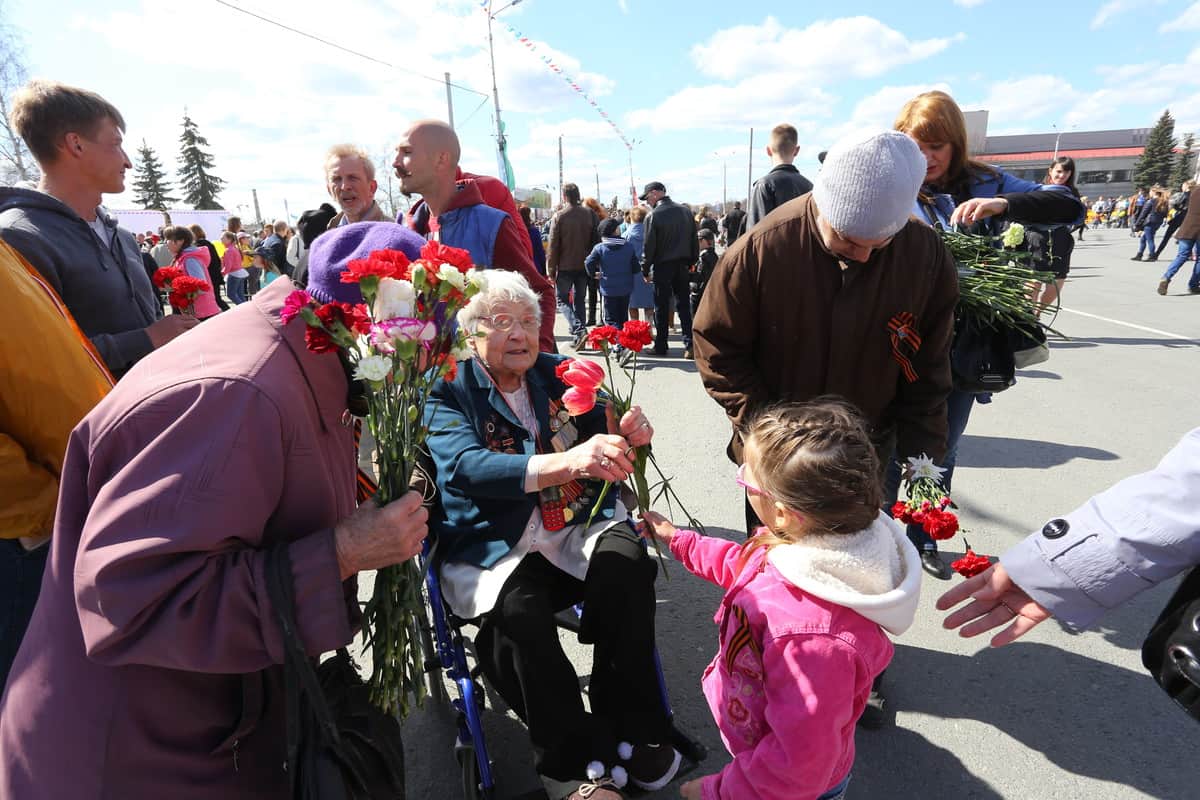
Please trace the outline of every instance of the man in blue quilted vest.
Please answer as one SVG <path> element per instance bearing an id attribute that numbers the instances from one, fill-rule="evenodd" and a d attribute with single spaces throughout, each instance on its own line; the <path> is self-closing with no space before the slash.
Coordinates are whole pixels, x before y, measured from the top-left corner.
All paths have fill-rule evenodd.
<path id="1" fill-rule="evenodd" d="M 461 151 L 458 138 L 450 126 L 438 120 L 422 120 L 415 123 L 401 136 L 393 166 L 405 195 L 420 194 L 431 211 L 428 238 L 469 251 L 475 264 L 481 267 L 507 269 L 521 274 L 538 296 L 542 315 L 538 349 L 544 352 L 556 352 L 553 330 L 556 306 L 553 286 L 535 268 L 523 233 L 509 215 L 484 203 L 480 190 L 472 179 L 455 180 Z"/>

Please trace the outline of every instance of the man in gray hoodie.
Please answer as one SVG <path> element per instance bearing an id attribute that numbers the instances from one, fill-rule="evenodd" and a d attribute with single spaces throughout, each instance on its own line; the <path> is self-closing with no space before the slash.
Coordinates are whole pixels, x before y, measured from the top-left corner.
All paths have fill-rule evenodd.
<path id="1" fill-rule="evenodd" d="M 55 289 L 114 375 L 118 378 L 143 356 L 197 324 L 193 317 L 175 314 L 164 319 L 132 234 L 120 228 L 100 205 L 103 194 L 124 191 L 125 171 L 132 166 L 121 144 L 125 123 L 119 111 L 96 93 L 49 81 L 34 80 L 21 89 L 13 100 L 11 121 L 42 169 L 43 177 L 38 189 L 0 188 L 0 236 L 26 258 Z"/>

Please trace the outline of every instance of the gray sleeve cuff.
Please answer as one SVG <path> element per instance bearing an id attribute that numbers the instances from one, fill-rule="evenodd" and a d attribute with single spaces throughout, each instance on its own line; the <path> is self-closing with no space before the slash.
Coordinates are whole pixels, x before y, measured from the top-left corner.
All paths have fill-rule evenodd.
<path id="1" fill-rule="evenodd" d="M 153 347 L 149 337 L 144 329 L 137 329 L 116 334 L 102 334 L 92 337 L 91 341 L 104 360 L 110 371 L 118 373 L 127 369 L 151 351 Z"/>
<path id="2" fill-rule="evenodd" d="M 1015 582 L 1056 617 L 1075 628 L 1084 628 L 1109 610 L 1125 602 L 1138 593 L 1168 579 L 1200 561 L 1200 428 L 1189 433 L 1152 471 L 1131 477 L 1100 493 L 1066 517 L 1044 527 L 1004 554 L 1000 560 Z"/>

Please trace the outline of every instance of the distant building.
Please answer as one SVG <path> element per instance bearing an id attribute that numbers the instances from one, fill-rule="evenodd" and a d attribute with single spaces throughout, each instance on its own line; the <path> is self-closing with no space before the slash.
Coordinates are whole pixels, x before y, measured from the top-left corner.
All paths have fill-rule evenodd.
<path id="1" fill-rule="evenodd" d="M 1072 157 L 1076 163 L 1076 185 L 1082 195 L 1094 199 L 1099 196 L 1128 195 L 1136 191 L 1131 179 L 1134 165 L 1142 153 L 1151 128 L 1092 131 L 1075 131 L 999 136 L 986 136 L 987 112 L 969 112 L 968 129 L 974 157 L 983 162 L 997 166 L 1018 177 L 1039 182 L 1043 180 L 1057 149 L 1057 155 Z M 976 149 L 981 138 L 983 142 L 982 150 Z"/>

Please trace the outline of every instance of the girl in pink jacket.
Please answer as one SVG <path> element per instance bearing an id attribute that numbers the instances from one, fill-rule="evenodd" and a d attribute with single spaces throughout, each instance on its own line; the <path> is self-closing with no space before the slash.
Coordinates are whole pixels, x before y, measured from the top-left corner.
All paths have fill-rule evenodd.
<path id="1" fill-rule="evenodd" d="M 886 632 L 899 635 L 912 624 L 919 596 L 921 569 L 918 556 L 901 526 L 882 513 L 878 462 L 863 420 L 851 406 L 838 399 L 822 398 L 809 402 L 780 405 L 759 414 L 746 430 L 744 460 L 736 478 L 765 527 L 743 545 L 678 529 L 658 513 L 644 514 L 645 528 L 665 544 L 687 569 L 727 590 L 715 617 L 720 633 L 718 654 L 702 676 L 703 691 L 733 760 L 721 772 L 691 781 L 681 788 L 682 797 L 698 800 L 833 800 L 844 797 L 854 759 L 855 724 L 863 711 L 874 679 L 887 667 L 894 650 Z"/>

